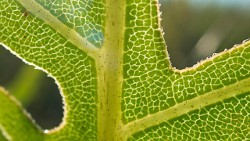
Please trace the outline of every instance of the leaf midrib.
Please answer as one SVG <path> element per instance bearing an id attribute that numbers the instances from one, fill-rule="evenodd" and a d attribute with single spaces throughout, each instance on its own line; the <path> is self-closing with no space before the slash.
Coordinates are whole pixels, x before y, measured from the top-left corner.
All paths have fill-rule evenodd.
<path id="1" fill-rule="evenodd" d="M 98 84 L 98 124 L 99 140 L 124 140 L 132 134 L 144 129 L 176 117 L 182 115 L 199 108 L 212 104 L 248 91 L 250 84 L 250 78 L 243 80 L 231 85 L 210 92 L 192 99 L 185 101 L 165 110 L 159 112 L 131 122 L 123 126 L 121 115 L 122 84 L 122 70 L 123 62 L 122 60 L 124 44 L 125 12 L 125 0 L 106 0 L 106 19 L 104 40 L 104 44 L 102 48 L 97 48 L 76 32 L 75 30 L 68 27 L 60 21 L 45 9 L 33 0 L 25 1 L 27 0 L 16 0 L 29 11 L 41 19 L 46 23 L 76 46 L 85 52 L 90 56 L 96 60 Z M 219 94 L 224 93 L 223 96 Z M 183 70 L 187 72 L 187 69 Z"/>
<path id="2" fill-rule="evenodd" d="M 120 129 L 122 128 L 121 107 L 122 92 L 122 88 L 123 72 L 122 74 L 123 66 L 123 50 L 124 46 L 125 16 L 125 0 L 106 0 L 106 15 L 104 40 L 104 44 L 99 53 L 100 57 L 96 59 L 97 72 L 98 84 L 98 125 L 98 140 L 122 140 L 122 137 L 120 133 Z"/>
<path id="3" fill-rule="evenodd" d="M 17 0 L 21 5 L 31 13 L 42 20 L 57 32 L 78 48 L 82 50 L 90 56 L 95 59 L 96 62 L 98 83 L 98 135 L 98 140 L 114 140 L 121 139 L 120 132 L 116 129 L 122 126 L 121 115 L 121 106 L 122 68 L 123 64 L 122 61 L 122 57 L 124 41 L 125 13 L 125 0 L 106 0 L 106 16 L 105 36 L 104 43 L 102 48 L 97 48 L 74 30 L 70 28 L 59 20 L 46 9 L 41 6 L 40 4 L 33 0 L 26 1 L 24 0 Z M 67 113 L 67 109 L 65 108 L 65 113 Z M 121 12 L 117 12 L 118 9 Z M 52 132 L 49 133 L 53 134 Z"/>

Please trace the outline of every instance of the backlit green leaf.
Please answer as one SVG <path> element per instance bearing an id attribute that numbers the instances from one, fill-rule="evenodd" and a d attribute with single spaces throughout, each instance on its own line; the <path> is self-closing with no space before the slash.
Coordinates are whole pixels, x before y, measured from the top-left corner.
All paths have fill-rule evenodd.
<path id="1" fill-rule="evenodd" d="M 14 140 L 23 140 L 37 138 L 36 140 L 55 141 L 115 140 L 224 140 L 246 140 L 250 138 L 250 41 L 246 41 L 240 45 L 211 57 L 193 67 L 180 70 L 174 69 L 171 65 L 162 34 L 159 18 L 159 9 L 157 0 L 87 0 L 83 1 L 77 0 L 58 0 L 54 1 L 44 0 L 0 0 L 0 44 L 27 63 L 45 72 L 55 80 L 59 87 L 63 98 L 64 114 L 63 121 L 60 126 L 52 130 L 42 133 L 32 122 L 28 121 L 18 107 L 2 92 L 0 98 L 1 103 L 0 116 L 0 129 L 6 134 Z M 16 120 L 9 120 L 8 115 L 23 117 Z M 14 132 L 8 129 L 12 126 Z M 29 129 L 26 133 L 23 128 Z"/>

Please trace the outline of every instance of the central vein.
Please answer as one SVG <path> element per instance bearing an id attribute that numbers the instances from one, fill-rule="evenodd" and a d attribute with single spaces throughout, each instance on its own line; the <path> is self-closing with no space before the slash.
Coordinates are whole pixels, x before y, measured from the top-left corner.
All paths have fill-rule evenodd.
<path id="1" fill-rule="evenodd" d="M 99 56 L 96 60 L 98 79 L 98 131 L 99 133 L 98 140 L 103 141 L 121 140 L 120 135 L 120 130 L 122 126 L 121 116 L 121 112 L 122 78 L 122 65 L 123 63 L 122 58 L 124 41 L 123 36 L 124 36 L 125 18 L 125 0 L 106 0 L 106 20 L 105 25 L 104 46 L 101 48 Z"/>

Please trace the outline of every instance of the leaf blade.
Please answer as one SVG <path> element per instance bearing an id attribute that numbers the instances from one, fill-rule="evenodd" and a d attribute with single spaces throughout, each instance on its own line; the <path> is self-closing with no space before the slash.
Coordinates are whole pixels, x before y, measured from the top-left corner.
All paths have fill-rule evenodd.
<path id="1" fill-rule="evenodd" d="M 78 48 L 62 36 L 43 21 L 33 15 L 25 15 L 23 8 L 20 4 L 11 0 L 5 0 L 0 2 L 1 6 L 0 15 L 0 25 L 2 34 L 0 36 L 1 43 L 3 46 L 25 62 L 41 70 L 46 72 L 49 76 L 53 77 L 60 88 L 63 98 L 65 112 L 63 121 L 59 127 L 55 129 L 51 133 L 46 135 L 46 138 L 55 140 L 66 139 L 74 139 L 78 140 L 87 139 L 91 139 L 95 140 L 97 137 L 97 119 L 96 115 L 97 101 L 96 87 L 97 87 L 95 67 L 95 61 L 82 50 Z M 60 136 L 67 132 L 72 132 L 72 135 L 86 133 L 81 136 Z M 77 99 L 80 101 L 71 102 L 73 99 Z M 77 76 L 77 79 L 72 79 L 73 76 Z M 16 13 L 10 17 L 11 13 Z M 91 132 L 91 134 L 87 133 Z M 75 118 L 70 117 L 77 117 Z M 77 129 L 79 130 L 72 130 Z"/>
<path id="2" fill-rule="evenodd" d="M 18 103 L 16 101 L 12 96 L 8 95 L 6 91 L 2 88 L 0 88 L 0 110 L 1 108 L 0 117 L 0 125 L 4 133 L 5 131 L 6 133 L 10 139 L 16 141 L 29 140 L 33 140 L 42 141 L 43 139 L 43 133 L 41 129 L 37 127 L 31 119 Z"/>
<path id="3" fill-rule="evenodd" d="M 71 29 L 75 30 L 81 36 L 85 38 L 96 47 L 101 48 L 104 36 L 104 34 L 103 36 L 105 17 L 105 5 L 103 0 L 99 0 L 85 1 L 86 2 L 80 1 L 62 1 L 64 0 L 56 1 L 52 2 L 48 0 L 34 0 L 38 3 L 44 8 L 49 11 L 52 15 L 58 19 L 68 27 Z"/>

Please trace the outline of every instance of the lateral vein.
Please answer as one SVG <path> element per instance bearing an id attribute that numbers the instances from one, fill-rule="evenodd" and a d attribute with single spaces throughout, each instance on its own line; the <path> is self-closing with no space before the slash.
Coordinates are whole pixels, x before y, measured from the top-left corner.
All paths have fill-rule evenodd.
<path id="1" fill-rule="evenodd" d="M 187 113 L 194 110 L 216 103 L 229 98 L 234 97 L 240 94 L 250 91 L 250 78 L 247 78 L 236 83 L 207 93 L 199 96 L 195 98 L 185 101 L 174 106 L 159 112 L 155 114 L 152 114 L 140 119 L 131 122 L 124 126 L 123 131 L 123 135 L 127 136 L 128 137 L 133 133 L 143 130 L 147 128 L 169 120 Z"/>
<path id="2" fill-rule="evenodd" d="M 17 0 L 20 4 L 30 12 L 36 16 L 41 19 L 64 37 L 67 39 L 74 45 L 85 52 L 90 56 L 94 58 L 96 57 L 98 52 L 100 49 L 95 47 L 95 46 L 86 39 L 76 32 L 74 29 L 70 28 L 67 26 L 53 15 L 47 10 L 45 9 L 38 3 L 33 0 Z"/>

